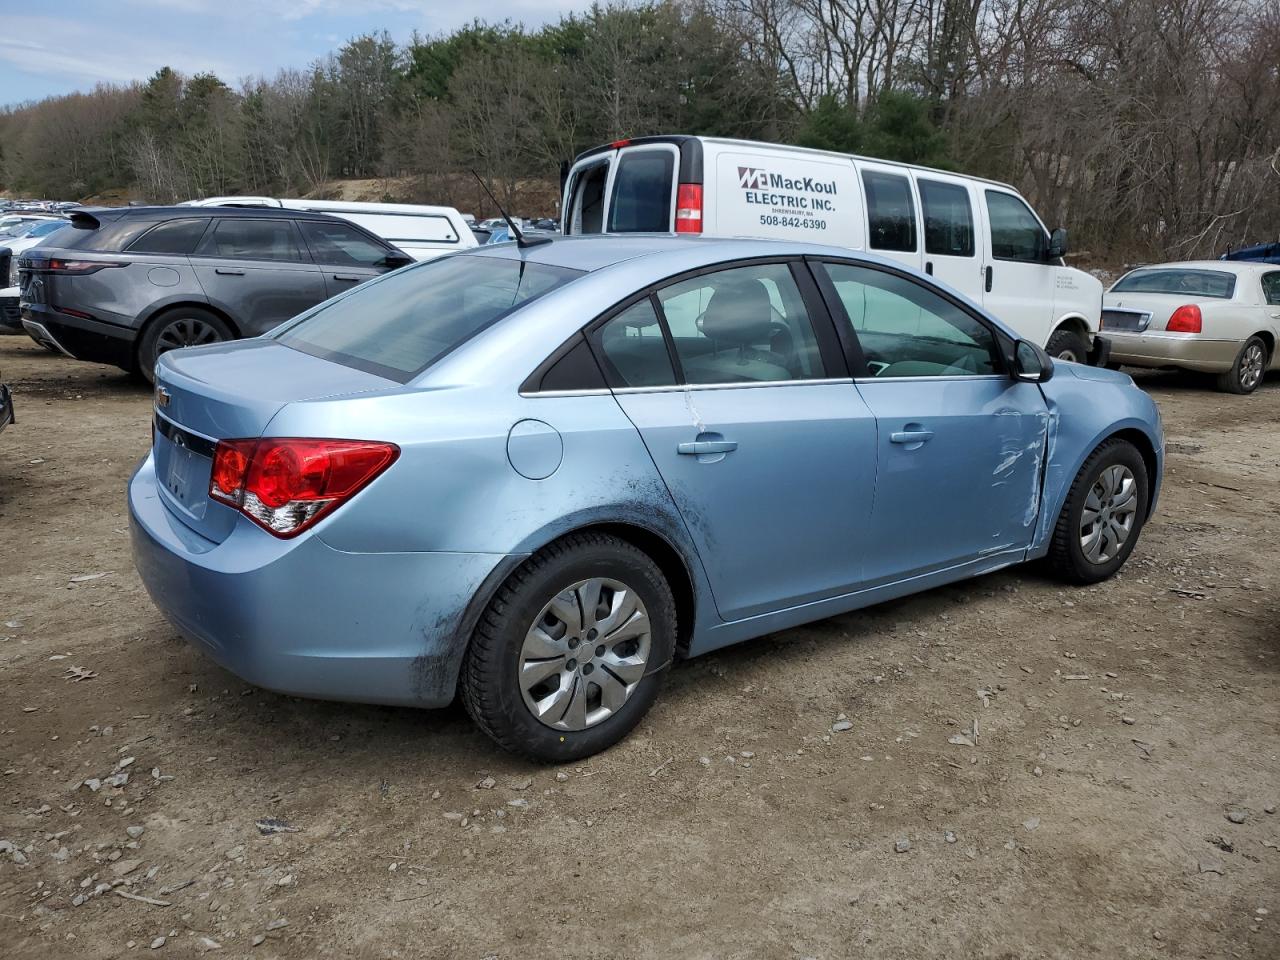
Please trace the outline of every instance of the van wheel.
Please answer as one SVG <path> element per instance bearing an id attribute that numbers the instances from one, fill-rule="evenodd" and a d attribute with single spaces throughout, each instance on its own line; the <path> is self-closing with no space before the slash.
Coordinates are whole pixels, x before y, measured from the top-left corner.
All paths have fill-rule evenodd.
<path id="1" fill-rule="evenodd" d="M 1046 346 L 1046 351 L 1052 359 L 1081 363 L 1087 362 L 1088 354 L 1088 347 L 1083 337 L 1075 331 L 1065 328 L 1060 328 L 1053 333 Z"/>
<path id="2" fill-rule="evenodd" d="M 1217 385 L 1220 390 L 1237 394 L 1249 394 L 1256 390 L 1263 381 L 1269 357 L 1266 345 L 1257 335 L 1248 339 L 1233 363 L 1231 369 L 1217 378 Z"/>
<path id="3" fill-rule="evenodd" d="M 150 322 L 139 341 L 137 370 L 148 383 L 154 383 L 154 367 L 160 355 L 172 349 L 210 344 L 233 339 L 235 335 L 223 320 L 211 312 L 201 308 L 183 306 L 162 315 Z"/>
<path id="4" fill-rule="evenodd" d="M 675 603 L 670 588 L 655 562 L 632 544 L 612 536 L 587 533 L 570 536 L 539 551 L 517 569 L 502 586 L 481 617 L 464 658 L 460 680 L 463 704 L 479 728 L 506 750 L 545 762 L 569 762 L 600 752 L 622 739 L 637 725 L 657 697 L 664 668 L 672 657 L 676 633 Z"/>

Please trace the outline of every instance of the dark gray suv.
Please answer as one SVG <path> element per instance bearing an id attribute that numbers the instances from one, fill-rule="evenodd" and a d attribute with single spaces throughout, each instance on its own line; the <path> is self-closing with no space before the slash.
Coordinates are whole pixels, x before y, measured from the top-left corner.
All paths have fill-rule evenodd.
<path id="1" fill-rule="evenodd" d="M 327 215 L 278 209 L 163 207 L 136 207 L 75 212 L 54 246 L 36 247 L 18 261 L 21 315 L 24 329 L 35 341 L 76 359 L 113 364 L 151 379 L 157 356 L 166 350 L 259 335 L 312 306 L 367 279 L 413 262 L 407 254 L 353 223 Z"/>

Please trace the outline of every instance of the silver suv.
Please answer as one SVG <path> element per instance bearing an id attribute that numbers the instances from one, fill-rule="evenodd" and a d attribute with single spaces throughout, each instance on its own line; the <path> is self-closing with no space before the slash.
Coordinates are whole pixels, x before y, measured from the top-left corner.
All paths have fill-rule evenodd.
<path id="1" fill-rule="evenodd" d="M 166 350 L 259 335 L 303 311 L 370 278 L 413 262 L 407 254 L 354 223 L 327 215 L 277 209 L 138 207 L 73 212 L 70 229 L 58 233 L 55 244 L 32 249 L 18 261 L 21 317 L 24 329 L 35 341 L 75 359 L 113 364 L 152 380 L 156 358 Z"/>

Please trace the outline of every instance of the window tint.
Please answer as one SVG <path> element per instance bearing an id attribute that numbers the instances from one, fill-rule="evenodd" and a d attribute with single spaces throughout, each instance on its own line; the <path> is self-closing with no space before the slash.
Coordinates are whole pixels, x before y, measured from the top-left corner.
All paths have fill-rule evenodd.
<path id="1" fill-rule="evenodd" d="M 762 264 L 729 269 L 679 282 L 657 293 L 673 339 L 685 382 L 697 384 L 779 381 L 822 378 L 825 374 L 813 328 L 799 290 L 786 264 Z"/>
<path id="2" fill-rule="evenodd" d="M 915 214 L 909 182 L 906 177 L 864 170 L 862 175 L 867 198 L 870 247 L 874 249 L 909 252 L 917 250 Z"/>
<path id="3" fill-rule="evenodd" d="M 924 220 L 925 252 L 934 255 L 972 257 L 974 253 L 974 234 L 972 210 L 967 189 L 959 185 L 918 178 L 917 183 L 920 194 Z"/>
<path id="4" fill-rule="evenodd" d="M 1271 272 L 1264 275 L 1261 279 L 1261 283 L 1265 302 L 1269 305 L 1280 305 L 1280 272 Z"/>
<path id="5" fill-rule="evenodd" d="M 625 310 L 604 324 L 596 333 L 597 345 L 604 359 L 607 374 L 612 385 L 618 387 L 639 387 L 671 385 L 677 383 L 657 313 L 648 297 Z"/>
<path id="6" fill-rule="evenodd" d="M 569 205 L 569 234 L 597 234 L 603 231 L 604 192 L 609 168 L 607 161 L 581 170 L 576 174 Z"/>
<path id="7" fill-rule="evenodd" d="M 999 259 L 1029 262 L 1043 262 L 1048 243 L 1044 230 L 1034 215 L 1022 200 L 1013 195 L 997 191 L 988 190 L 985 195 L 991 227 L 992 256 Z"/>
<path id="8" fill-rule="evenodd" d="M 387 274 L 336 300 L 329 301 L 297 323 L 287 325 L 275 336 L 280 342 L 304 352 L 402 382 L 412 379 L 441 357 L 513 311 L 581 275 L 580 271 L 498 257 L 467 255 L 436 260 Z"/>
<path id="9" fill-rule="evenodd" d="M 127 249 L 131 252 L 176 255 L 185 255 L 193 252 L 200 240 L 208 223 L 207 219 L 181 219 L 159 223 L 130 244 Z"/>
<path id="10" fill-rule="evenodd" d="M 990 329 L 960 308 L 915 281 L 873 269 L 845 264 L 829 264 L 825 267 L 856 334 L 873 377 L 921 377 L 994 374 L 1001 370 L 996 338 Z"/>
<path id="11" fill-rule="evenodd" d="M 299 249 L 292 222 L 287 220 L 247 219 L 243 220 L 224 218 L 215 221 L 212 229 L 201 245 L 199 252 L 204 255 L 235 259 L 254 259 L 284 262 L 299 262 L 305 259 Z"/>
<path id="12" fill-rule="evenodd" d="M 300 221 L 299 225 L 315 260 L 320 263 L 337 265 L 370 267 L 378 264 L 390 253 L 385 247 L 346 224 L 315 221 Z"/>
<path id="13" fill-rule="evenodd" d="M 671 228 L 671 205 L 674 186 L 675 154 L 668 150 L 629 151 L 621 154 L 615 178 L 609 216 L 609 230 L 623 232 L 669 232 Z"/>
<path id="14" fill-rule="evenodd" d="M 606 384 L 599 367 L 585 338 L 579 335 L 577 342 L 571 349 L 557 360 L 542 376 L 535 389 L 539 391 L 592 390 L 605 388 Z"/>
<path id="15" fill-rule="evenodd" d="M 1225 299 L 1230 299 L 1234 294 L 1236 279 L 1234 274 L 1222 271 L 1187 269 L 1144 269 L 1134 271 L 1121 278 L 1112 288 L 1112 292 L 1139 292 L 1196 296 Z"/>

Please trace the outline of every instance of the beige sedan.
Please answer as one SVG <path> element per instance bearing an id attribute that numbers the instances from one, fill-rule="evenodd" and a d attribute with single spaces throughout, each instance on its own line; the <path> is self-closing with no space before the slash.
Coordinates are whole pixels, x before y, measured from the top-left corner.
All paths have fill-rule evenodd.
<path id="1" fill-rule="evenodd" d="M 1110 341 L 1112 364 L 1161 368 L 1172 367 L 1217 374 L 1219 389 L 1240 394 L 1252 393 L 1261 383 L 1267 370 L 1280 368 L 1280 265 L 1245 262 L 1207 261 L 1162 264 L 1138 268 L 1122 276 L 1103 297 L 1102 332 Z"/>

